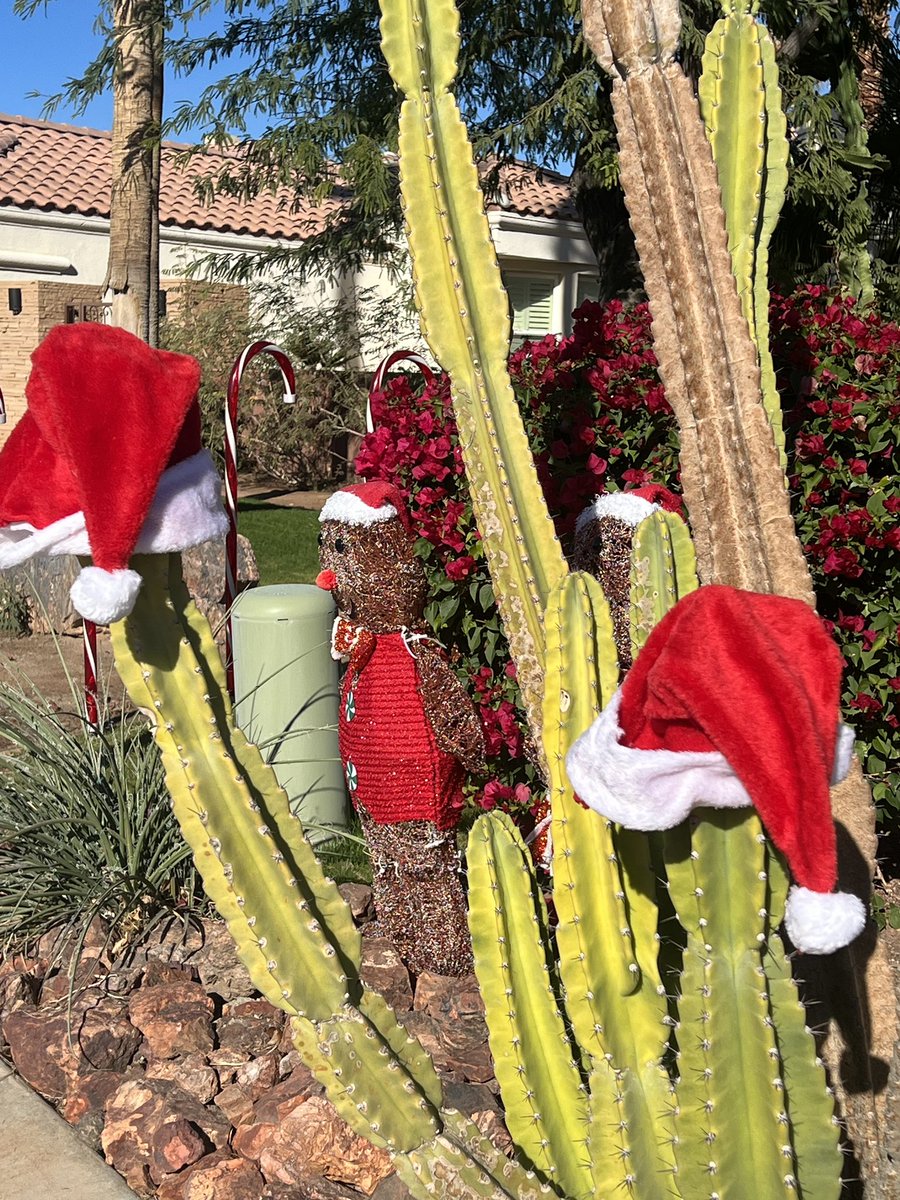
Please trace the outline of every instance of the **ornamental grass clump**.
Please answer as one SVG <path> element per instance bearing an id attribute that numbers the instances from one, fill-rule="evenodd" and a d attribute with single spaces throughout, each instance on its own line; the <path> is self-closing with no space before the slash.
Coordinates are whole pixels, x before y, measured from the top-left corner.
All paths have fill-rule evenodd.
<path id="1" fill-rule="evenodd" d="M 11 682 L 0 683 L 0 946 L 9 949 L 28 945 L 52 929 L 77 949 L 94 918 L 107 922 L 110 946 L 119 951 L 148 932 L 157 920 L 173 913 L 186 918 L 204 902 L 189 849 L 181 837 L 171 809 L 159 756 L 144 717 L 106 711 L 95 731 L 77 714 L 60 713 L 49 700 Z"/>

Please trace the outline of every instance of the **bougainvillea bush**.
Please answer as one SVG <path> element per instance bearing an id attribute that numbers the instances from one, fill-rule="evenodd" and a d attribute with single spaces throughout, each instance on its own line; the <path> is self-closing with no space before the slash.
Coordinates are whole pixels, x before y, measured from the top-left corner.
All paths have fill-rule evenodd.
<path id="1" fill-rule="evenodd" d="M 773 341 L 792 456 L 789 476 L 796 517 L 816 585 L 820 612 L 831 624 L 848 661 L 844 699 L 882 815 L 900 814 L 900 645 L 900 456 L 891 432 L 900 414 L 900 329 L 873 313 L 857 314 L 853 303 L 811 286 L 773 302 Z M 504 807 L 528 821 L 540 799 L 515 681 L 471 511 L 447 383 L 440 377 L 423 389 L 409 376 L 395 375 L 373 399 L 374 432 L 364 440 L 355 464 L 361 477 L 394 480 L 407 497 L 432 589 L 428 617 L 439 638 L 450 647 L 480 709 L 489 751 L 489 777 L 474 786 L 470 800 L 478 808 Z M 566 550 L 578 515 L 598 492 L 659 483 L 678 491 L 677 430 L 657 373 L 646 305 L 626 310 L 616 301 L 603 306 L 588 302 L 576 312 L 572 335 L 525 344 L 510 357 L 511 375 L 548 503 Z"/>

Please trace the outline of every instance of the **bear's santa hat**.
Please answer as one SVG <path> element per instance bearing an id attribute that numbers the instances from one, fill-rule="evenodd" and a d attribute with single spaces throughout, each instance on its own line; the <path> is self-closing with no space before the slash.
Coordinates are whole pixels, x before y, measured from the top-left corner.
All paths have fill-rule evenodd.
<path id="1" fill-rule="evenodd" d="M 852 941 L 865 925 L 865 907 L 856 896 L 834 891 L 837 879 L 836 835 L 830 808 L 829 785 L 846 775 L 852 752 L 852 734 L 839 720 L 842 657 L 817 615 L 801 601 L 708 585 L 681 599 L 653 631 L 619 690 L 593 725 L 571 748 L 566 763 L 570 780 L 580 799 L 609 819 L 633 829 L 664 830 L 679 824 L 695 807 L 755 807 L 774 844 L 785 855 L 796 882 L 789 895 L 785 920 L 789 936 L 799 950 L 827 954 Z"/>
<path id="2" fill-rule="evenodd" d="M 38 555 L 90 555 L 94 565 L 83 568 L 70 590 L 74 607 L 85 618 L 105 625 L 130 613 L 141 585 L 141 575 L 127 567 L 132 554 L 178 551 L 226 534 L 227 520 L 220 500 L 220 482 L 210 455 L 201 446 L 198 394 L 201 367 L 192 357 L 153 349 L 123 329 L 90 323 L 54 327 L 32 354 L 32 369 L 26 388 L 27 409 L 0 453 L 0 568 L 12 567 Z"/>
<path id="3" fill-rule="evenodd" d="M 364 527 L 398 519 L 408 532 L 412 532 L 411 521 L 400 491 L 395 485 L 385 481 L 376 480 L 364 483 L 349 485 L 332 494 L 321 509 L 319 518 L 320 522 L 330 520 L 349 525 Z"/>

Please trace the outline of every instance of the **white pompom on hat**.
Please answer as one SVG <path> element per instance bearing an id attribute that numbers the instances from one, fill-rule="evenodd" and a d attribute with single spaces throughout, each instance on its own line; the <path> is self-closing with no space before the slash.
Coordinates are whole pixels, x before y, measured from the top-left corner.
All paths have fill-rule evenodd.
<path id="1" fill-rule="evenodd" d="M 26 393 L 28 407 L 0 453 L 0 568 L 12 567 L 36 556 L 69 554 L 92 557 L 93 565 L 82 569 L 70 592 L 77 612 L 98 624 L 119 620 L 131 611 L 140 587 L 140 575 L 128 567 L 132 553 L 164 553 L 180 550 L 225 535 L 228 523 L 220 499 L 220 483 L 211 458 L 201 445 L 198 394 L 201 367 L 192 357 L 153 349 L 125 330 L 91 323 L 54 327 L 34 352 Z"/>

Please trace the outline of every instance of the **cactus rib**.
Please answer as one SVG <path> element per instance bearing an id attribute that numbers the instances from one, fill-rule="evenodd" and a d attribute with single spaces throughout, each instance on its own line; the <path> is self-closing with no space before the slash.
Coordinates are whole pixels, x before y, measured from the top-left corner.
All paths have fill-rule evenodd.
<path id="1" fill-rule="evenodd" d="M 714 26 L 707 38 L 703 58 L 703 70 L 698 86 L 698 100 L 715 161 L 725 214 L 729 249 L 743 309 L 758 353 L 763 404 L 772 428 L 782 469 L 786 469 L 785 437 L 769 342 L 768 256 L 770 240 L 786 195 L 789 150 L 774 48 L 769 32 L 750 14 L 748 2 L 728 6 L 727 15 Z"/>
<path id="2" fill-rule="evenodd" d="M 689 533 L 683 521 L 674 514 L 660 510 L 651 514 L 638 525 L 633 535 L 630 584 L 631 596 L 631 643 L 634 658 L 640 652 L 654 626 L 677 601 L 697 588 L 696 559 Z"/>
<path id="3" fill-rule="evenodd" d="M 477 969 L 482 986 L 495 1073 L 503 1094 L 507 1125 L 512 1136 L 535 1167 L 571 1197 L 588 1197 L 592 1192 L 591 1172 L 584 1146 L 588 1125 L 586 1096 L 564 1020 L 556 1002 L 547 950 L 547 915 L 530 869 L 530 855 L 507 814 L 480 817 L 469 836 L 470 927 Z"/>

